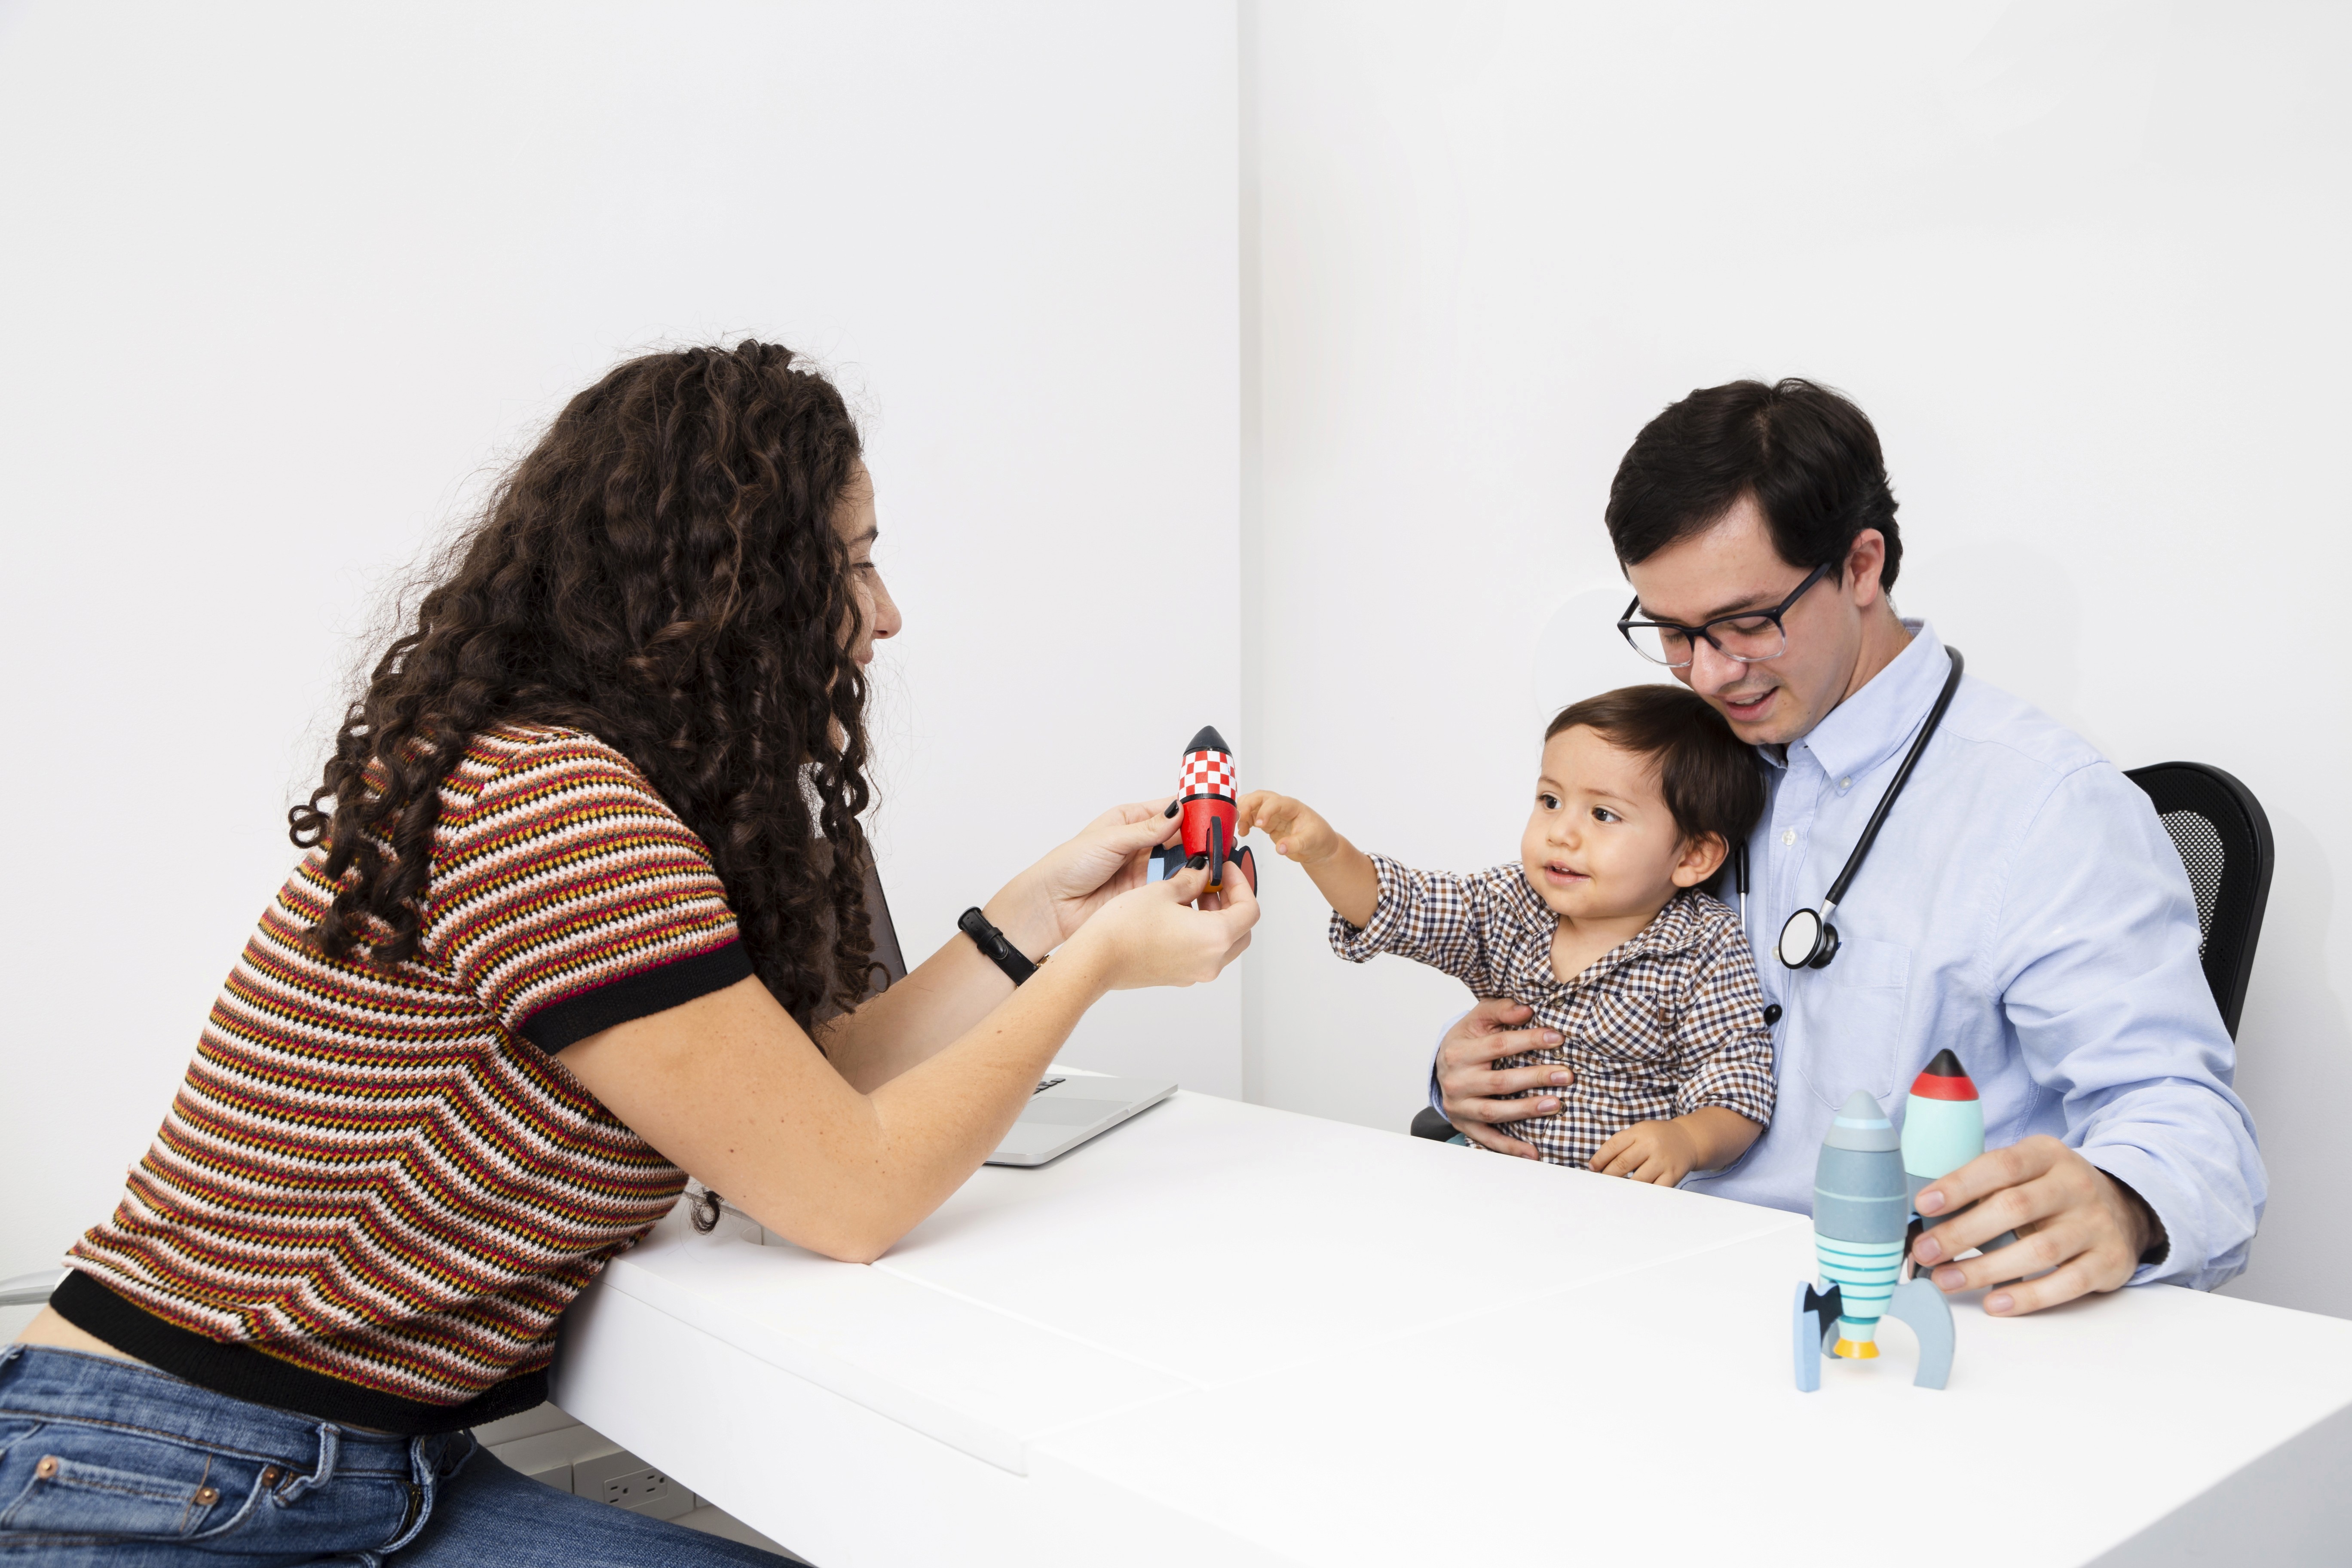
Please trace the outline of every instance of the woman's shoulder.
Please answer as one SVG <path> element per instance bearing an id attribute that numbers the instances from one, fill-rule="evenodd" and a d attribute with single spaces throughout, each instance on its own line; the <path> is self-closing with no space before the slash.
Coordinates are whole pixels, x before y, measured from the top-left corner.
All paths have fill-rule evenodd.
<path id="1" fill-rule="evenodd" d="M 593 733 L 576 728 L 540 723 L 509 722 L 487 728 L 468 739 L 466 753 L 443 782 L 438 838 L 446 848 L 469 842 L 486 833 L 503 838 L 526 823 L 576 822 L 621 815 L 640 819 L 660 818 L 685 830 L 674 808 L 625 752 Z"/>
<path id="2" fill-rule="evenodd" d="M 652 794 L 652 786 L 625 752 L 587 731 L 559 725 L 516 721 L 490 726 L 469 738 L 465 754 L 449 773 L 445 789 L 465 800 L 499 786 L 584 784 L 608 780 Z"/>

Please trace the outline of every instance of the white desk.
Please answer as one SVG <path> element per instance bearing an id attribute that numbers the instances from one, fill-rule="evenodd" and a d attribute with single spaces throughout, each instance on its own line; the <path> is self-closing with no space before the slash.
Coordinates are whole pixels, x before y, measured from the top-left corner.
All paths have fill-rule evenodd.
<path id="1" fill-rule="evenodd" d="M 1890 1324 L 1879 1363 L 1825 1364 L 1822 1392 L 1800 1395 L 1790 1378 L 1790 1293 L 1812 1269 L 1803 1218 L 1186 1093 L 1042 1170 L 986 1168 L 877 1266 L 833 1264 L 733 1224 L 698 1238 L 674 1215 L 571 1312 L 556 1380 L 562 1406 L 824 1568 L 887 1564 L 1412 1563 L 1461 1561 L 1491 1547 L 1514 1562 L 1818 1563 L 1858 1541 L 1909 1567 L 1990 1561 L 2028 1566 L 2192 1561 L 2211 1542 L 2240 1562 L 2352 1561 L 2352 1322 L 2157 1287 L 2006 1321 L 1962 1303 L 1950 1388 L 1915 1390 L 1908 1330 Z M 1462 1395 L 1485 1384 L 1503 1396 L 1474 1409 Z M 1975 1534 L 1927 1532 L 1973 1514 Z M 2296 1555 L 2328 1538 L 2336 1556 Z"/>

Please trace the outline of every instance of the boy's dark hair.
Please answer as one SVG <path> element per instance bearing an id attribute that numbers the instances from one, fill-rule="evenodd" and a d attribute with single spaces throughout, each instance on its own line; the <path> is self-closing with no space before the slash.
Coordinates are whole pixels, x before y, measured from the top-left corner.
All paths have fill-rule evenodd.
<path id="1" fill-rule="evenodd" d="M 1621 565 L 1630 565 L 1715 524 L 1743 493 L 1753 495 L 1765 516 L 1779 554 L 1790 565 L 1807 569 L 1842 562 L 1863 529 L 1877 529 L 1886 540 L 1881 589 L 1892 590 L 1903 554 L 1895 508 L 1875 429 L 1860 408 L 1833 390 L 1797 377 L 1772 384 L 1744 380 L 1693 392 L 1658 415 L 1636 437 L 1613 479 L 1604 517 Z"/>
<path id="2" fill-rule="evenodd" d="M 1730 851 L 1745 842 L 1762 813 L 1766 795 L 1755 756 L 1716 710 L 1685 688 L 1660 683 L 1624 688 L 1583 700 L 1560 710 L 1544 733 L 1547 742 L 1570 728 L 1588 726 L 1619 749 L 1654 760 L 1664 799 L 1678 828 L 1688 838 L 1720 834 Z"/>

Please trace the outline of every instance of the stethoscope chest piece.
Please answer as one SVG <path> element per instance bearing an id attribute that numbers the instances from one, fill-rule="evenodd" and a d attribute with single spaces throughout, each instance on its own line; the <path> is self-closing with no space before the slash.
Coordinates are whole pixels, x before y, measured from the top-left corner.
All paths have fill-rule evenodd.
<path id="1" fill-rule="evenodd" d="M 1836 928 L 1812 909 L 1804 909 L 1792 913 L 1780 933 L 1776 951 L 1780 962 L 1789 969 L 1824 968 L 1833 960 L 1841 942 Z"/>

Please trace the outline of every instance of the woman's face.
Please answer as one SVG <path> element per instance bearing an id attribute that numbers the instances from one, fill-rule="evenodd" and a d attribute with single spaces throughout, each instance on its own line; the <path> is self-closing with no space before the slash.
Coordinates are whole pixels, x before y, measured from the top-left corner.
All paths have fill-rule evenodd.
<path id="1" fill-rule="evenodd" d="M 878 533 L 874 487 L 870 473 L 861 460 L 842 494 L 835 514 L 835 524 L 849 551 L 852 585 L 860 614 L 853 656 L 861 667 L 871 663 L 875 641 L 898 635 L 902 624 L 900 614 L 872 558 Z"/>

